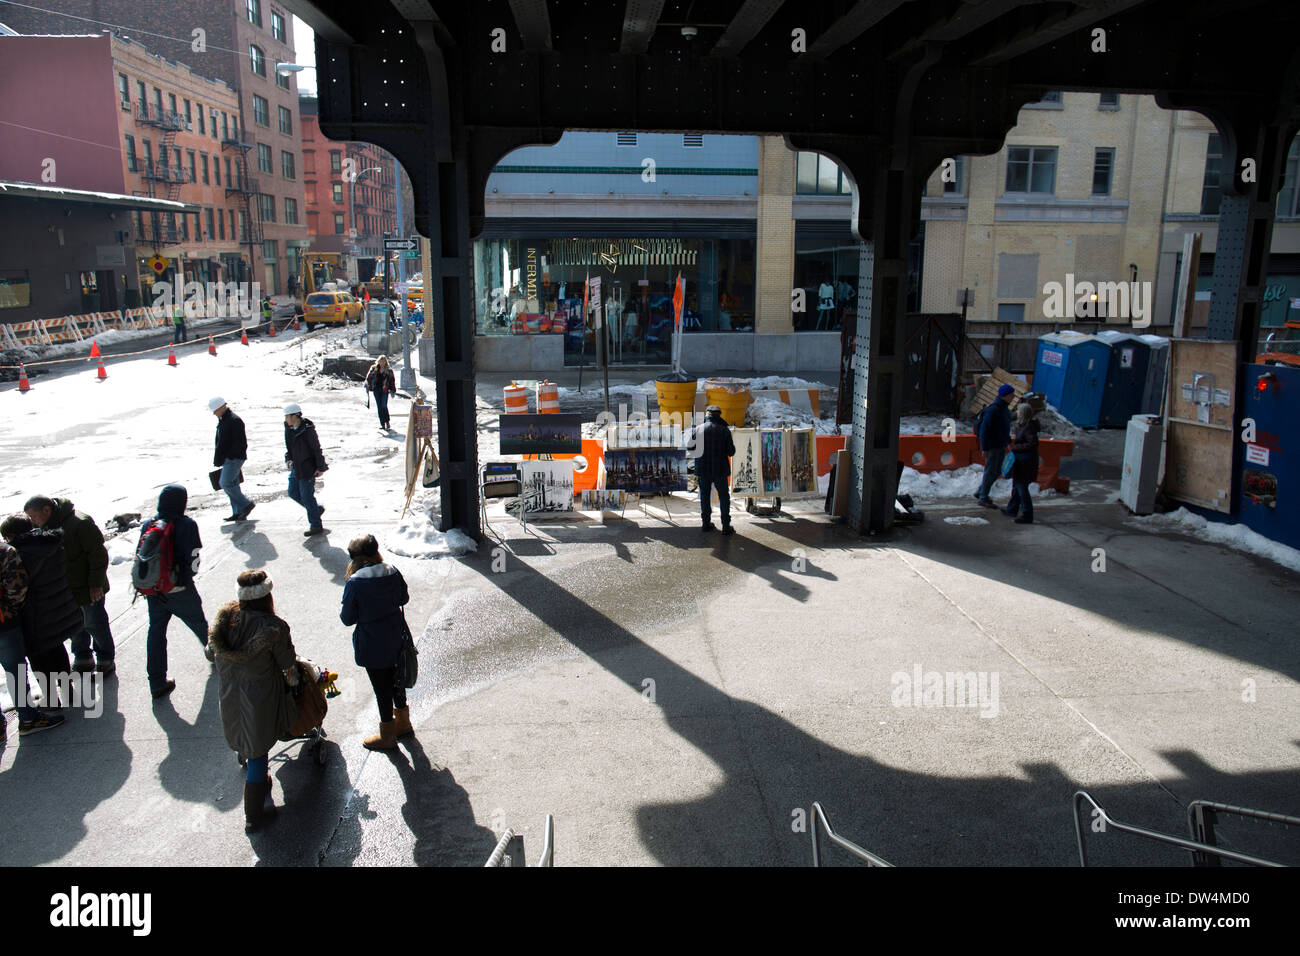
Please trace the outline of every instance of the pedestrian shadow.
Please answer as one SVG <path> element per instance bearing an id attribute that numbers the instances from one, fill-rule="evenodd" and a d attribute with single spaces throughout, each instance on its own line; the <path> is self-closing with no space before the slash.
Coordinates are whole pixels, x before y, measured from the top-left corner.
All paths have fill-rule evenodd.
<path id="1" fill-rule="evenodd" d="M 346 548 L 340 548 L 329 543 L 328 539 L 330 532 L 326 531 L 324 535 L 305 539 L 304 547 L 317 558 L 322 567 L 329 573 L 334 584 L 341 586 L 345 584 L 347 579 L 346 570 L 350 560 Z"/>
<path id="2" fill-rule="evenodd" d="M 306 741 L 279 742 L 271 752 L 269 771 L 274 781 L 273 797 L 278 809 L 275 818 L 248 838 L 258 858 L 256 866 L 350 866 L 359 854 L 362 843 L 360 820 L 373 818 L 376 814 L 368 808 L 368 797 L 354 795 L 353 783 L 342 748 L 330 737 L 321 744 L 326 764 L 319 764 Z M 232 774 L 241 792 L 245 771 L 235 764 L 232 756 Z M 242 806 L 238 817 L 242 826 Z"/>
<path id="3" fill-rule="evenodd" d="M 232 545 L 246 555 L 244 566 L 251 569 L 268 567 L 278 556 L 277 550 L 269 537 L 254 528 L 247 533 L 236 537 L 232 539 Z"/>
<path id="4" fill-rule="evenodd" d="M 218 789 L 220 774 L 215 768 L 224 764 L 226 758 L 234 762 L 222 733 L 218 701 L 219 679 L 214 670 L 208 669 L 200 708 L 192 723 L 185 721 L 176 710 L 171 695 L 153 703 L 154 718 L 167 736 L 168 752 L 158 766 L 158 777 L 165 790 L 177 799 L 190 803 L 216 805 L 214 794 Z"/>
<path id="5" fill-rule="evenodd" d="M 399 749 L 387 753 L 401 780 L 406 798 L 402 808 L 403 819 L 414 838 L 413 859 L 416 866 L 482 866 L 496 845 L 497 838 L 493 831 L 476 823 L 467 792 L 456 780 L 450 768 L 434 766 L 417 737 L 403 739 Z"/>
<path id="6" fill-rule="evenodd" d="M 5 772 L 0 817 L 0 841 L 5 866 L 34 866 L 56 862 L 75 849 L 89 833 L 85 818 L 120 791 L 129 779 L 133 754 L 125 740 L 125 720 L 118 707 L 119 681 L 109 677 L 103 684 L 103 710 L 97 717 L 73 713 L 63 726 L 19 741 L 15 720 L 5 751 L 16 750 L 11 767 Z M 115 834 L 128 824 L 124 820 L 114 820 Z"/>

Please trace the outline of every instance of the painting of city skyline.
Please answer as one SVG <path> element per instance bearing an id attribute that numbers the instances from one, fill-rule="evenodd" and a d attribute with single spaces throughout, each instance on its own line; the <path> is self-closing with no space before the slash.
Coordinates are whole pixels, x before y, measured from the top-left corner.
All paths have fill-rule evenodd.
<path id="1" fill-rule="evenodd" d="M 753 429 L 733 429 L 733 436 L 736 452 L 731 461 L 731 494 L 736 495 L 757 495 L 761 493 L 761 478 L 760 469 L 761 455 L 760 436 L 758 431 Z"/>
<path id="2" fill-rule="evenodd" d="M 605 454 L 606 488 L 613 490 L 619 489 L 642 495 L 654 495 L 686 490 L 686 453 L 684 449 L 656 448 L 652 449 L 608 449 Z"/>
<path id="3" fill-rule="evenodd" d="M 582 416 L 578 414 L 504 414 L 499 417 L 499 436 L 500 454 L 507 455 L 558 454 L 580 454 L 582 450 L 581 424 Z"/>
<path id="4" fill-rule="evenodd" d="M 762 453 L 762 485 L 765 493 L 779 495 L 783 489 L 782 481 L 784 458 L 784 433 L 778 429 L 765 429 L 761 431 Z"/>
<path id="5" fill-rule="evenodd" d="M 785 492 L 790 495 L 816 492 L 815 449 L 815 437 L 812 429 L 799 429 L 789 432 L 790 461 L 789 485 Z"/>
<path id="6" fill-rule="evenodd" d="M 574 470 L 572 460 L 557 461 L 527 461 L 520 463 L 522 478 L 522 496 L 507 506 L 507 510 L 518 515 L 518 502 L 522 501 L 526 515 L 530 517 L 573 512 L 573 478 Z"/>

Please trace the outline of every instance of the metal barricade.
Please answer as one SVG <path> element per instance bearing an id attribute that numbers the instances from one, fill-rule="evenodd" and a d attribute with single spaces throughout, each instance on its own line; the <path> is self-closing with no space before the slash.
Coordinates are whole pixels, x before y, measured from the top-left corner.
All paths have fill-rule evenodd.
<path id="1" fill-rule="evenodd" d="M 835 833 L 820 803 L 814 802 L 810 811 L 812 840 L 813 867 L 821 867 L 821 852 L 819 838 L 819 825 L 824 826 L 829 840 L 870 866 L 892 868 L 893 864 Z"/>
<path id="2" fill-rule="evenodd" d="M 1189 833 L 1192 840 L 1208 846 L 1217 846 L 1215 827 L 1220 815 L 1237 816 L 1256 821 L 1300 828 L 1300 818 L 1283 814 L 1257 810 L 1202 800 L 1197 800 L 1189 804 L 1187 813 Z M 1222 866 L 1219 857 L 1196 851 L 1192 851 L 1192 866 L 1203 867 Z"/>
<path id="3" fill-rule="evenodd" d="M 1084 837 L 1084 829 L 1081 811 L 1084 800 L 1091 805 L 1105 828 L 1113 828 L 1118 832 L 1131 834 L 1160 843 L 1179 847 L 1197 853 L 1208 854 L 1250 865 L 1265 867 L 1283 867 L 1283 864 L 1211 845 L 1115 821 L 1096 802 L 1086 791 L 1079 790 L 1073 797 L 1074 820 L 1081 867 L 1087 867 L 1087 855 Z"/>
<path id="4" fill-rule="evenodd" d="M 526 866 L 523 836 L 515 833 L 513 829 L 508 828 L 503 834 L 485 864 L 485 868 L 510 867 L 522 867 Z M 553 815 L 547 814 L 544 825 L 543 844 L 537 867 L 553 867 L 554 849 L 554 830 Z"/>

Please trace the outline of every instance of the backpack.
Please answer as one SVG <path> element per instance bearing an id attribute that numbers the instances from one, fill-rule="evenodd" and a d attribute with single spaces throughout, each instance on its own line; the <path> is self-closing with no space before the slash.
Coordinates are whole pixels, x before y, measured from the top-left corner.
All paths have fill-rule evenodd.
<path id="1" fill-rule="evenodd" d="M 145 523 L 137 547 L 131 573 L 133 586 L 139 594 L 151 595 L 166 594 L 177 586 L 175 570 L 174 545 L 175 522 L 154 517 Z"/>
<path id="2" fill-rule="evenodd" d="M 975 417 L 973 423 L 973 433 L 977 438 L 980 435 L 983 423 L 989 410 L 992 406 L 991 403 L 980 410 Z"/>

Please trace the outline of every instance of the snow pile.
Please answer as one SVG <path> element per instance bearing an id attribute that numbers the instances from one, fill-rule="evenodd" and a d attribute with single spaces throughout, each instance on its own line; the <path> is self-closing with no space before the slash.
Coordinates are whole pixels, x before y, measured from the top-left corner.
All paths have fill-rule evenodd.
<path id="1" fill-rule="evenodd" d="M 751 391 L 760 390 L 799 390 L 803 389 L 816 390 L 823 393 L 829 391 L 831 387 L 823 383 L 810 381 L 797 378 L 777 376 L 766 376 L 764 377 L 750 379 L 749 384 Z"/>
<path id="2" fill-rule="evenodd" d="M 563 401 L 566 397 L 571 398 L 588 399 L 603 398 L 604 392 L 603 386 L 598 379 L 594 383 L 590 382 L 586 383 L 581 391 L 575 388 L 557 386 L 557 393 L 563 409 Z M 645 394 L 652 397 L 657 393 L 653 381 L 646 383 L 638 384 L 610 384 L 609 393 L 612 399 L 618 396 L 628 398 L 633 395 Z M 529 399 L 535 401 L 535 393 Z"/>
<path id="3" fill-rule="evenodd" d="M 922 473 L 905 466 L 898 487 L 898 494 L 910 494 L 915 500 L 968 499 L 973 503 L 975 494 L 979 490 L 983 476 L 983 465 L 973 464 L 960 469 Z M 1011 480 L 999 478 L 990 491 L 990 498 L 1004 501 L 1009 498 L 1011 490 Z M 1058 492 L 1053 488 L 1042 489 L 1036 482 L 1029 485 L 1031 498 L 1055 497 Z"/>
<path id="4" fill-rule="evenodd" d="M 428 503 L 414 502 L 405 518 L 401 519 L 393 531 L 386 535 L 384 543 L 388 551 L 398 555 L 415 558 L 426 558 L 444 555 L 462 555 L 477 550 L 477 543 L 457 528 L 445 533 L 437 529 L 436 513 Z"/>
<path id="5" fill-rule="evenodd" d="M 1189 535 L 1211 543 L 1218 544 L 1271 560 L 1293 571 L 1300 571 L 1300 551 L 1270 539 L 1241 524 L 1228 524 L 1210 521 L 1183 508 L 1179 508 L 1176 512 L 1129 519 L 1127 524 L 1148 532 L 1177 532 Z"/>
<path id="6" fill-rule="evenodd" d="M 809 427 L 813 422 L 813 417 L 809 411 L 798 409 L 774 399 L 760 398 L 751 403 L 746 411 L 745 424 L 750 427 L 777 428 L 794 428 Z"/>
<path id="7" fill-rule="evenodd" d="M 1073 439 L 1084 434 L 1084 430 L 1065 419 L 1057 409 L 1049 403 L 1037 416 L 1040 426 L 1040 432 L 1043 437 L 1066 439 Z"/>
<path id="8" fill-rule="evenodd" d="M 137 536 L 131 532 L 127 532 L 106 540 L 105 544 L 109 555 L 110 565 L 117 565 L 131 562 L 134 558 L 137 541 Z"/>
<path id="9" fill-rule="evenodd" d="M 899 430 L 900 434 L 942 434 L 944 430 L 946 421 L 953 420 L 953 416 L 927 415 L 907 415 L 901 417 Z"/>
<path id="10" fill-rule="evenodd" d="M 989 523 L 987 519 L 973 516 L 950 516 L 944 518 L 944 523 L 962 526 L 969 526 L 986 525 Z"/>

